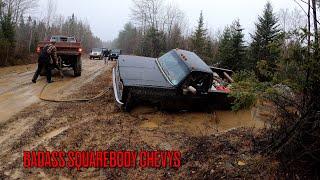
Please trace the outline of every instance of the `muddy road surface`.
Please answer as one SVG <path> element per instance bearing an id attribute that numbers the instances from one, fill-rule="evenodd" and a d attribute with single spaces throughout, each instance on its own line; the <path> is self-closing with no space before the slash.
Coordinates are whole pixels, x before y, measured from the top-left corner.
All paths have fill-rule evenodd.
<path id="1" fill-rule="evenodd" d="M 45 79 L 41 78 L 37 84 L 31 84 L 30 81 L 34 70 L 34 66 L 13 73 L 13 77 L 6 73 L 0 77 L 1 91 L 0 154 L 0 179 L 73 179 L 77 178 L 86 179 L 178 179 L 251 178 L 264 178 L 273 173 L 277 167 L 270 165 L 273 161 L 258 154 L 254 145 L 254 137 L 259 136 L 259 131 L 256 127 L 260 128 L 264 127 L 264 123 L 256 120 L 256 111 L 241 111 L 237 113 L 226 111 L 198 112 L 163 112 L 149 106 L 136 108 L 130 113 L 121 112 L 115 105 L 112 89 L 111 71 L 114 64 L 104 65 L 103 61 L 93 61 L 85 60 L 83 76 L 78 78 L 68 77 L 62 81 L 49 86 L 46 96 L 56 98 L 76 98 L 91 97 L 107 89 L 107 93 L 102 97 L 93 101 L 81 103 L 55 103 L 39 101 L 37 97 L 45 83 Z M 106 169 L 84 168 L 79 170 L 66 168 L 58 169 L 27 169 L 23 167 L 23 151 L 34 151 L 42 151 L 129 150 L 135 151 L 146 150 L 177 150 L 182 152 L 181 168 L 175 169 L 166 168 L 162 169 L 143 169 L 139 168 L 127 169 Z"/>
<path id="2" fill-rule="evenodd" d="M 39 102 L 39 95 L 42 89 L 46 83 L 46 78 L 40 76 L 36 84 L 32 84 L 31 80 L 36 69 L 36 64 L 31 64 L 33 65 L 28 65 L 0 68 L 0 123 L 3 123 L 15 114 L 19 112 L 26 107 L 34 103 Z M 57 74 L 53 78 L 54 81 L 57 81 L 46 90 L 43 96 L 47 98 L 57 98 L 69 95 L 73 93 L 73 91 L 77 89 L 86 83 L 92 80 L 107 68 L 102 61 L 92 61 L 88 59 L 83 59 L 83 71 L 81 77 L 74 78 L 72 70 L 64 70 L 65 78 L 61 79 Z"/>

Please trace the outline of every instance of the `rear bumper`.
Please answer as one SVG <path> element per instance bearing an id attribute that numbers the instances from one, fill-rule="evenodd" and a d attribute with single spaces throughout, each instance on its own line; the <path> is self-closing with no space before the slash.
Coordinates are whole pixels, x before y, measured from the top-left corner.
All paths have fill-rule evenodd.
<path id="1" fill-rule="evenodd" d="M 104 56 L 101 55 L 90 55 L 90 57 L 95 58 L 99 58 Z"/>
<path id="2" fill-rule="evenodd" d="M 81 56 L 81 53 L 77 52 L 71 52 L 65 51 L 61 51 L 59 52 L 58 50 L 57 55 L 60 56 Z"/>
<path id="3" fill-rule="evenodd" d="M 109 58 L 113 58 L 118 59 L 120 57 L 116 55 L 109 55 Z"/>
<path id="4" fill-rule="evenodd" d="M 113 69 L 112 77 L 113 83 L 113 87 L 115 100 L 118 107 L 119 106 L 121 108 L 123 107 L 124 103 L 120 101 L 118 94 L 118 92 L 119 94 L 117 85 L 116 80 L 116 71 L 114 67 Z"/>

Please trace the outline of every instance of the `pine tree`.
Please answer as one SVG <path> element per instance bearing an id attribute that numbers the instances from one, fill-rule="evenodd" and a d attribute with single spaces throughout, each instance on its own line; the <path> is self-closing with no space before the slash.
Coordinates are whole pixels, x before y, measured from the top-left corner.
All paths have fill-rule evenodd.
<path id="1" fill-rule="evenodd" d="M 280 31 L 278 23 L 278 20 L 273 12 L 273 10 L 272 6 L 269 1 L 265 6 L 265 8 L 262 16 L 259 16 L 258 21 L 258 23 L 256 23 L 256 31 L 252 37 L 253 41 L 251 44 L 251 50 L 252 66 L 255 67 L 259 61 L 264 60 L 270 67 L 274 67 L 276 62 L 279 58 L 280 54 Z"/>
<path id="2" fill-rule="evenodd" d="M 232 49 L 233 47 L 232 53 L 234 62 L 230 69 L 232 69 L 236 71 L 245 69 L 247 67 L 246 56 L 246 47 L 244 46 L 244 42 L 243 38 L 244 38 L 243 30 L 238 19 L 233 24 L 231 28 L 232 36 Z"/>
<path id="3" fill-rule="evenodd" d="M 198 55 L 202 57 L 205 56 L 205 51 L 207 34 L 207 30 L 204 26 L 204 20 L 202 11 L 201 11 L 199 19 L 197 28 L 193 34 L 191 38 L 192 45 L 194 52 L 198 54 Z"/>
<path id="4" fill-rule="evenodd" d="M 244 39 L 244 35 L 242 32 L 243 30 L 238 20 L 232 24 L 232 26 L 226 28 L 223 33 L 222 39 L 220 40 L 220 44 L 218 54 L 218 60 L 221 67 L 231 69 L 235 71 L 245 69 L 246 65 L 245 59 L 246 53 L 244 42 L 243 37 Z"/>
<path id="5" fill-rule="evenodd" d="M 213 40 L 209 37 L 207 37 L 205 47 L 205 54 L 203 58 L 203 59 L 207 64 L 212 65 L 214 64 L 213 60 L 214 58 L 213 49 L 214 43 L 213 45 Z"/>
<path id="6" fill-rule="evenodd" d="M 120 31 L 116 42 L 116 46 L 121 49 L 122 49 L 124 53 L 128 54 L 132 54 L 135 52 L 137 45 L 137 35 L 138 31 L 137 30 L 132 23 L 128 23 L 124 25 L 124 30 Z"/>
<path id="7" fill-rule="evenodd" d="M 144 36 L 143 38 L 142 47 L 142 55 L 144 56 L 155 57 L 159 57 L 160 53 L 164 50 L 165 44 L 166 43 L 162 41 L 165 39 L 163 33 L 158 31 L 156 28 L 151 27 Z"/>
<path id="8" fill-rule="evenodd" d="M 4 56 L 2 57 L 0 57 L 0 64 L 5 65 L 10 64 L 8 63 L 9 61 L 10 55 L 13 53 L 15 44 L 15 27 L 12 20 L 12 15 L 10 12 L 5 14 L 3 13 L 2 13 L 0 21 L 1 33 L 0 45 L 1 49 L 0 56 Z"/>
<path id="9" fill-rule="evenodd" d="M 222 39 L 221 37 L 218 53 L 218 58 L 219 66 L 224 68 L 228 68 L 232 69 L 231 66 L 233 63 L 233 56 L 231 52 L 233 51 L 232 42 L 232 35 L 230 27 L 226 27 L 223 32 Z"/>

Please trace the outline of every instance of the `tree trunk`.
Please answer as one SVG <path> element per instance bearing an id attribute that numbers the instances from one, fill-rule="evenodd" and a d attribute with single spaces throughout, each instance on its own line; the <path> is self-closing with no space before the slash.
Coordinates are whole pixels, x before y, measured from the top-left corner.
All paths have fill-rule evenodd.
<path id="1" fill-rule="evenodd" d="M 316 0 L 312 0 L 313 12 L 314 29 L 315 43 L 315 57 L 319 56 L 318 55 L 319 40 L 318 33 L 317 15 L 317 11 Z"/>

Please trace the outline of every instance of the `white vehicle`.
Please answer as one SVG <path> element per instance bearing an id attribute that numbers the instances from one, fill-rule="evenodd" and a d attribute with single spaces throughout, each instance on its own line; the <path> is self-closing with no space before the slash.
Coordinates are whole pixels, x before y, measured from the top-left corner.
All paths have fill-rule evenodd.
<path id="1" fill-rule="evenodd" d="M 97 59 L 102 60 L 104 56 L 103 51 L 103 49 L 101 48 L 93 48 L 90 53 L 89 56 L 90 59 L 94 59 L 99 58 Z"/>

